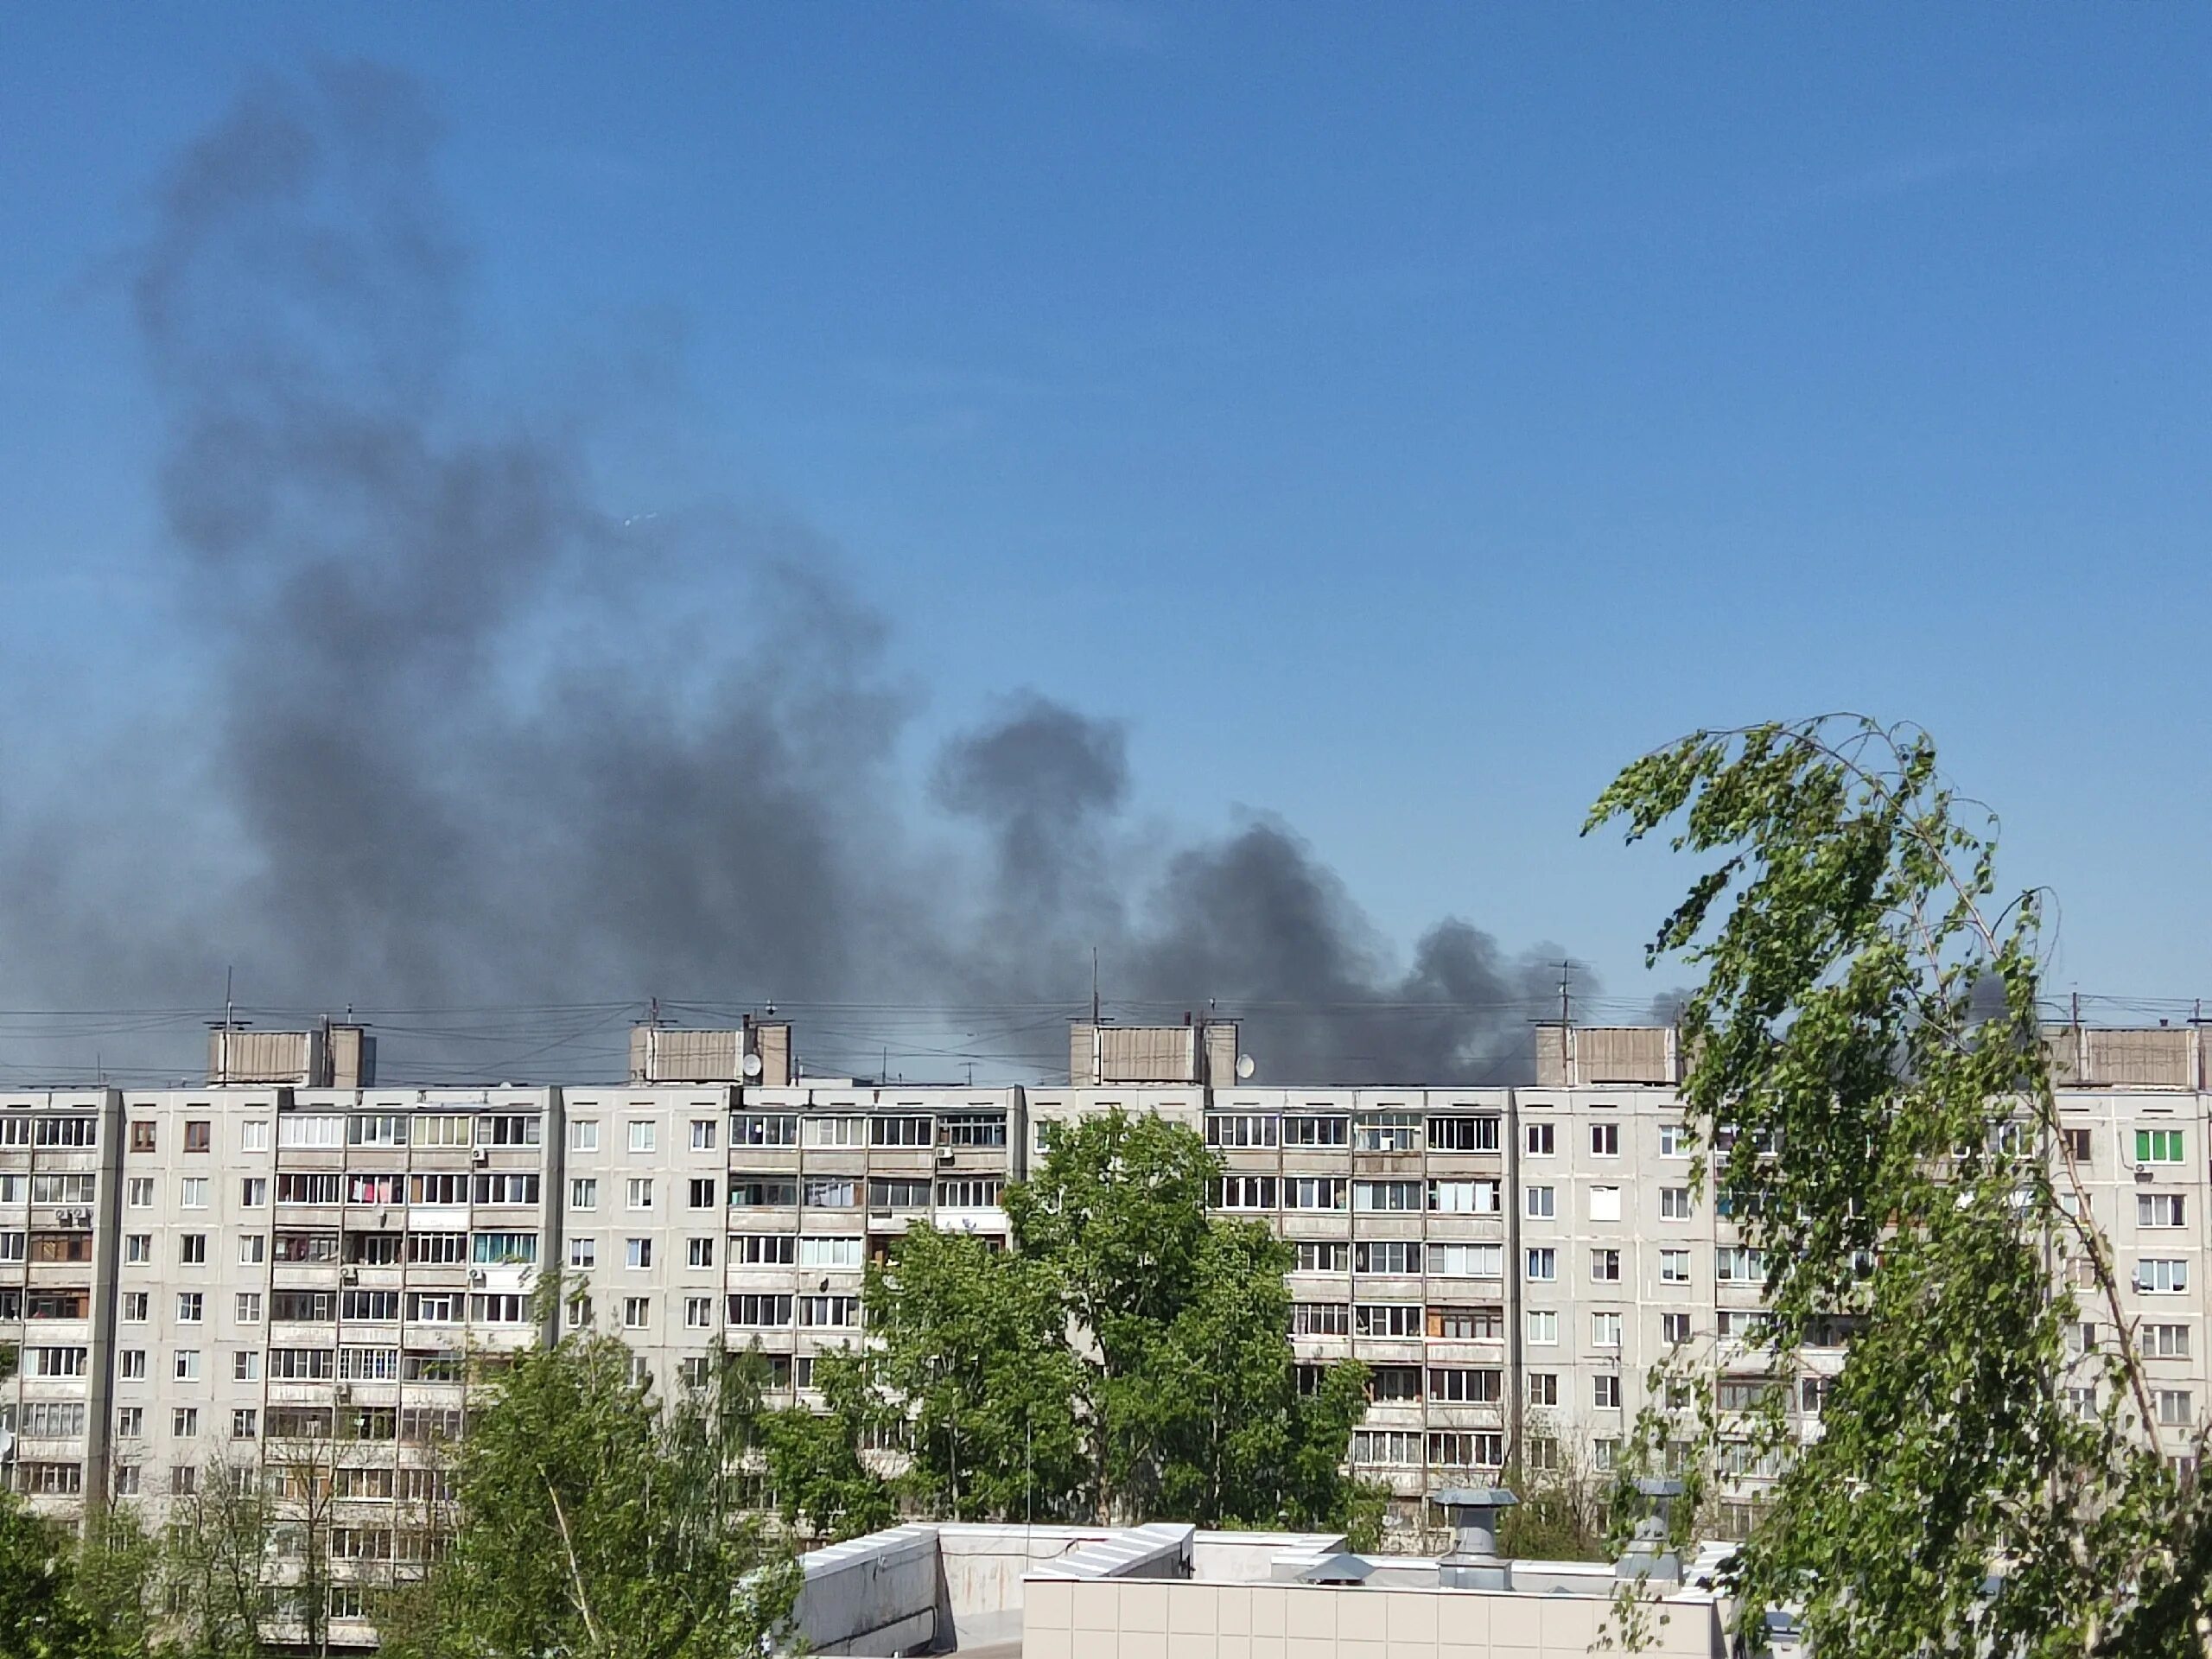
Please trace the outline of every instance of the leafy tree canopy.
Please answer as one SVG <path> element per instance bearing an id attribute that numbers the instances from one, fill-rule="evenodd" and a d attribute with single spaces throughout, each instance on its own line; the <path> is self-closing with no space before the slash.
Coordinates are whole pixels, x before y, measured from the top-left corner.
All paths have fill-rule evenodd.
<path id="1" fill-rule="evenodd" d="M 400 1592 L 385 1611 L 385 1652 L 406 1659 L 504 1659 L 555 1653 L 586 1659 L 721 1659 L 756 1655 L 788 1612 L 797 1581 L 788 1557 L 749 1513 L 739 1471 L 755 1450 L 763 1365 L 756 1355 L 720 1355 L 702 1387 L 673 1402 L 655 1402 L 647 1382 L 632 1380 L 629 1350 L 607 1333 L 575 1332 L 548 1349 L 519 1351 L 473 1419 L 454 1460 L 456 1510 L 450 1546 L 423 1585 Z"/>
<path id="2" fill-rule="evenodd" d="M 1687 1121 L 1716 1155 L 1714 1175 L 1742 1242 L 1763 1253 L 1770 1318 L 1761 1372 L 1778 1385 L 1715 1402 L 1708 1352 L 1681 1357 L 1689 1412 L 1649 1411 L 1641 1427 L 1645 1457 L 1684 1459 L 1694 1488 L 1676 1522 L 1694 1515 L 1719 1446 L 1782 1469 L 1732 1570 L 1747 1624 L 1774 1606 L 1798 1610 L 1812 1651 L 1890 1659 L 1936 1653 L 2202 1655 L 2212 1522 L 2204 1485 L 2167 1463 L 2107 1237 L 2057 1115 L 2038 1004 L 2038 895 L 1999 895 L 1993 821 L 1953 794 L 1923 733 L 1833 717 L 1694 735 L 1629 766 L 1595 804 L 1589 826 L 1620 822 L 1632 842 L 1669 829 L 1675 849 L 1708 860 L 1651 949 L 1694 963 L 1703 976 L 1682 1015 Z M 1801 1445 L 1786 1417 L 1804 1344 L 1830 1344 L 1849 1337 L 1816 1439 Z M 2098 1338 L 2077 1356 L 2066 1338 L 2088 1319 Z"/>
<path id="3" fill-rule="evenodd" d="M 1001 1252 L 976 1239 L 918 1226 L 905 1236 L 892 1269 L 871 1269 L 865 1294 L 872 1344 L 843 1361 L 817 1362 L 843 1427 L 843 1440 L 903 1439 L 911 1453 L 900 1495 L 926 1512 L 964 1517 L 1052 1520 L 1180 1518 L 1208 1525 L 1372 1526 L 1376 1509 L 1340 1470 L 1351 1428 L 1364 1409 L 1365 1369 L 1351 1363 L 1330 1368 L 1300 1392 L 1288 1338 L 1287 1247 L 1262 1227 L 1209 1216 L 1205 1203 L 1219 1163 L 1187 1127 L 1117 1110 L 1059 1128 L 1033 1177 L 1007 1192 L 1014 1249 Z M 789 1492 L 819 1489 L 827 1449 L 771 1462 L 788 1513 L 809 1508 Z M 852 1504 L 842 1486 L 831 1481 L 832 1501 Z"/>

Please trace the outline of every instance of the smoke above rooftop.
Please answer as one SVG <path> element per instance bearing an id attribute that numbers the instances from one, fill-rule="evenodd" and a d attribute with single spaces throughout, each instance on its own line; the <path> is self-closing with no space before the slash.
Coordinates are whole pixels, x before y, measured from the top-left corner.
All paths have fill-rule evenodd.
<path id="1" fill-rule="evenodd" d="M 340 1010 L 561 1009 L 655 994 L 709 1004 L 1030 1010 L 988 1027 L 956 1012 L 907 1046 L 856 1014 L 798 1033 L 803 1051 L 857 1068 L 887 1046 L 893 1069 L 948 1076 L 947 1040 L 986 1054 L 978 1074 L 1041 1075 L 1065 1060 L 1059 1009 L 1088 1008 L 1094 946 L 1124 1017 L 1239 1016 L 1264 1081 L 1503 1081 L 1528 1074 L 1528 1022 L 1557 995 L 1559 949 L 1509 950 L 1468 921 L 1441 919 L 1403 953 L 1378 934 L 1341 881 L 1287 823 L 1265 818 L 1166 849 L 1135 823 L 1123 724 L 1020 690 L 935 755 L 918 792 L 903 764 L 920 701 L 883 619 L 841 574 L 837 552 L 801 524 L 713 505 L 625 519 L 594 483 L 589 400 L 486 394 L 494 347 L 470 316 L 470 251 L 436 185 L 437 116 L 415 83 L 370 66 L 255 82 L 169 168 L 133 266 L 130 296 L 163 429 L 159 500 L 193 720 L 98 737 L 99 765 L 130 767 L 147 793 L 94 831 L 20 796 L 0 818 L 6 990 L 16 1007 L 213 1007 L 225 963 L 244 963 L 260 1001 Z M 573 1076 L 589 1042 L 487 1043 L 433 1020 L 385 1054 L 386 1073 Z"/>

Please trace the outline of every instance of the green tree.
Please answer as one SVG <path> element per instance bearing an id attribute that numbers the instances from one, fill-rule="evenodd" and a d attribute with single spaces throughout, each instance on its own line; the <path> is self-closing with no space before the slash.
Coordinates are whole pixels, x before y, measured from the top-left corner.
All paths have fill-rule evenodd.
<path id="1" fill-rule="evenodd" d="M 1288 1340 L 1287 1248 L 1262 1228 L 1211 1217 L 1205 1205 L 1219 1163 L 1188 1128 L 1114 1111 L 1058 1131 L 1033 1179 L 1007 1190 L 1013 1250 L 918 1226 L 905 1236 L 892 1268 L 870 1272 L 865 1293 L 872 1344 L 852 1359 L 862 1379 L 842 1412 L 848 1434 L 899 1424 L 911 1454 L 903 1496 L 928 1512 L 971 1517 L 1063 1519 L 1182 1518 L 1206 1524 L 1373 1525 L 1375 1504 L 1341 1470 L 1351 1428 L 1364 1411 L 1364 1369 L 1351 1363 L 1329 1368 L 1301 1393 Z"/>
<path id="2" fill-rule="evenodd" d="M 0 1491 L 0 1653 L 17 1659 L 122 1659 L 123 1650 L 113 1644 L 97 1615 L 80 1597 L 73 1545 L 67 1531 L 32 1513 L 18 1497 Z"/>
<path id="3" fill-rule="evenodd" d="M 147 1653 L 154 1645 L 154 1614 L 157 1605 L 162 1562 L 160 1540 L 149 1535 L 137 1512 L 124 1504 L 93 1507 L 86 1513 L 76 1565 L 76 1594 L 119 1654 L 137 1656 Z"/>
<path id="4" fill-rule="evenodd" d="M 168 1501 L 160 1544 L 162 1650 L 193 1659 L 255 1659 L 277 1649 L 269 1639 L 280 1610 L 277 1588 L 283 1564 L 276 1501 L 258 1467 L 226 1462 L 218 1455 L 196 1470 L 190 1491 L 173 1491 Z M 322 1609 L 318 1604 L 307 1627 L 309 1643 L 321 1639 Z"/>
<path id="5" fill-rule="evenodd" d="M 819 1543 L 835 1542 L 881 1529 L 895 1522 L 898 1503 L 891 1485 L 868 1466 L 860 1448 L 882 1415 L 871 1407 L 866 1368 L 855 1355 L 832 1353 L 816 1358 L 814 1381 L 825 1397 L 825 1413 L 795 1406 L 768 1413 L 762 1423 L 762 1459 L 766 1484 L 782 1522 L 796 1535 Z"/>
<path id="6" fill-rule="evenodd" d="M 1740 1236 L 1765 1262 L 1767 1388 L 1645 1415 L 1639 1432 L 1647 1459 L 1686 1446 L 1691 1497 L 1675 1509 L 1678 1526 L 1697 1510 L 1719 1450 L 1780 1465 L 1731 1573 L 1747 1624 L 1777 1605 L 1799 1609 L 1812 1650 L 1857 1656 L 2202 1654 L 2212 1535 L 2206 1485 L 2167 1465 L 2107 1242 L 2059 1121 L 2038 1013 L 2037 894 L 1998 899 L 1993 822 L 1967 809 L 1942 780 L 1924 734 L 1832 717 L 1693 736 L 1630 765 L 1596 803 L 1590 826 L 1621 820 L 1633 842 L 1670 827 L 1677 851 L 1716 855 L 1659 931 L 1651 955 L 1680 955 L 1703 975 L 1682 1016 L 1685 1112 Z M 1804 1344 L 1850 1337 L 1816 1440 L 1799 1445 L 1786 1415 Z M 2084 1318 L 2101 1338 L 2077 1357 L 2064 1338 Z"/>
<path id="7" fill-rule="evenodd" d="M 380 1610 L 387 1653 L 403 1659 L 485 1659 L 557 1653 L 580 1659 L 715 1659 L 757 1655 L 788 1613 L 797 1581 L 789 1556 L 751 1513 L 742 1465 L 756 1453 L 762 1364 L 755 1354 L 717 1355 L 701 1386 L 671 1402 L 656 1402 L 648 1382 L 633 1380 L 629 1351 L 610 1334 L 574 1332 L 548 1349 L 522 1351 L 494 1381 L 453 1458 L 456 1522 L 448 1547 L 420 1585 L 403 1587 Z"/>

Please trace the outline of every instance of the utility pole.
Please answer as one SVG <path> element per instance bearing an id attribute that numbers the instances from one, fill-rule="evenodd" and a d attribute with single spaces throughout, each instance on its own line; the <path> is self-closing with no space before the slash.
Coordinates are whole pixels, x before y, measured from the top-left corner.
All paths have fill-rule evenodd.
<path id="1" fill-rule="evenodd" d="M 1561 965 L 1561 978 L 1560 983 L 1560 1019 L 1562 1027 L 1571 1023 L 1571 960 L 1563 960 Z"/>

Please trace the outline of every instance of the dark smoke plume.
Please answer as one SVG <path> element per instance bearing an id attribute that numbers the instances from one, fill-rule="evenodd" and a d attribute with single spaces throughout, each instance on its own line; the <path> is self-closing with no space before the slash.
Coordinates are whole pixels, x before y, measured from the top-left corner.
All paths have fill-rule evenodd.
<path id="1" fill-rule="evenodd" d="M 938 756 L 928 793 L 941 827 L 919 829 L 893 767 L 910 711 L 880 618 L 842 582 L 830 551 L 803 530 L 722 512 L 664 513 L 627 524 L 601 505 L 590 476 L 593 423 L 562 409 L 513 410 L 482 392 L 483 348 L 467 316 L 468 259 L 435 182 L 436 120 L 410 81 L 353 66 L 255 86 L 169 171 L 135 274 L 134 309 L 166 426 L 160 495 L 184 614 L 177 649 L 204 691 L 192 744 L 117 736 L 115 750 L 181 806 L 94 834 L 22 807 L 1 823 L 14 996 L 80 1007 L 211 1006 L 223 963 L 247 963 L 257 992 L 296 1008 L 569 1008 L 663 995 L 729 1007 L 754 1001 L 1043 1008 L 976 1033 L 956 1013 L 929 1041 L 904 1028 L 912 1070 L 944 1075 L 959 1041 L 1017 1076 L 1048 1073 L 1065 1054 L 1059 1018 L 1087 1004 L 1095 946 L 1124 1019 L 1218 1012 L 1244 1018 L 1262 1081 L 1497 1081 L 1526 1070 L 1527 1023 L 1554 990 L 1557 951 L 1516 957 L 1462 921 L 1432 928 L 1402 970 L 1337 879 L 1287 828 L 1269 821 L 1159 857 L 1126 817 L 1130 789 L 1122 727 L 1025 694 Z M 410 1046 L 386 1039 L 388 1073 L 603 1076 L 621 1034 L 556 1028 L 541 1049 L 417 1020 Z M 825 1014 L 812 1038 L 801 1011 L 801 1047 L 868 1065 L 882 1035 Z"/>

